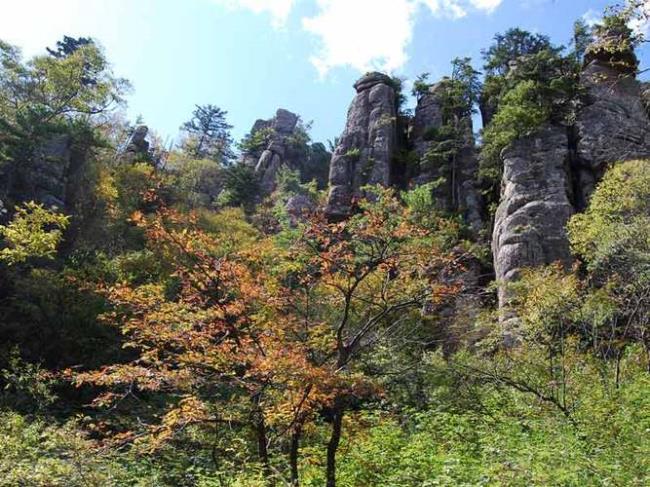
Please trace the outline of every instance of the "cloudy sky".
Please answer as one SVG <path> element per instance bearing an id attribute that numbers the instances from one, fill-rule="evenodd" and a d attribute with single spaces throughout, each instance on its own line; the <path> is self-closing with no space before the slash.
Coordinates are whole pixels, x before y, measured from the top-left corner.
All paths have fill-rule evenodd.
<path id="1" fill-rule="evenodd" d="M 104 48 L 117 74 L 131 80 L 135 90 L 129 97 L 129 116 L 143 115 L 145 122 L 165 137 L 173 137 L 195 104 L 211 103 L 227 109 L 237 137 L 241 137 L 257 118 L 269 118 L 279 106 L 297 112 L 307 121 L 313 120 L 312 138 L 322 141 L 336 137 L 343 128 L 347 107 L 354 93 L 351 85 L 364 71 L 379 69 L 412 79 L 422 72 L 429 72 L 434 80 L 448 73 L 450 60 L 457 56 L 471 56 L 480 68 L 480 50 L 489 45 L 494 34 L 513 26 L 548 34 L 557 44 L 567 44 L 574 20 L 581 17 L 593 22 L 611 0 L 135 0 L 3 0 L 0 22 L 0 38 L 22 48 L 25 57 L 41 53 L 64 35 L 94 37 Z M 646 48 L 640 58 L 650 61 Z"/>

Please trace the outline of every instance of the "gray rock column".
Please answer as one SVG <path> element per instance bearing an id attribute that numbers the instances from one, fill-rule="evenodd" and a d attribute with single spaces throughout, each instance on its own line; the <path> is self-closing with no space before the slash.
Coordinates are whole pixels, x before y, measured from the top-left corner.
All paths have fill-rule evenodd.
<path id="1" fill-rule="evenodd" d="M 362 196 L 361 188 L 366 184 L 390 186 L 392 160 L 397 148 L 397 118 L 396 95 L 391 78 L 381 73 L 369 73 L 356 82 L 354 86 L 357 93 L 349 109 L 345 128 L 331 160 L 329 177 L 330 187 L 326 211 L 330 218 L 344 218 L 351 213 L 353 198 Z"/>
<path id="2" fill-rule="evenodd" d="M 500 285 L 498 296 L 500 308 L 505 311 L 509 297 L 506 284 L 517 279 L 522 269 L 550 264 L 556 262 L 569 265 L 572 260 L 565 226 L 574 211 L 571 201 L 571 188 L 569 170 L 568 136 L 565 128 L 548 125 L 532 136 L 518 140 L 503 152 L 504 170 L 502 182 L 501 199 L 495 218 L 492 246 L 496 277 Z"/>
<path id="3" fill-rule="evenodd" d="M 587 49 L 584 68 L 581 77 L 580 83 L 586 94 L 585 106 L 578 112 L 576 123 L 576 151 L 578 167 L 576 169 L 577 190 L 576 199 L 578 207 L 584 208 L 595 185 L 599 181 L 610 164 L 631 159 L 650 158 L 650 121 L 643 102 L 641 85 L 635 78 L 636 59 L 633 52 L 621 52 L 614 56 L 602 47 L 602 43 L 617 42 L 611 36 L 616 34 L 606 33 Z"/>

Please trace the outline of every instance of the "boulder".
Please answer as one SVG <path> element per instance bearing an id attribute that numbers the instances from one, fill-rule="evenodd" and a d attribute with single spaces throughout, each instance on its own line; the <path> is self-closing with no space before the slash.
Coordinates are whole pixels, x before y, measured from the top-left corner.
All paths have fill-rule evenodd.
<path id="1" fill-rule="evenodd" d="M 290 197 L 285 204 L 285 209 L 290 218 L 292 226 L 300 222 L 305 220 L 310 215 L 316 211 L 317 205 L 309 196 L 302 194 L 297 194 Z"/>

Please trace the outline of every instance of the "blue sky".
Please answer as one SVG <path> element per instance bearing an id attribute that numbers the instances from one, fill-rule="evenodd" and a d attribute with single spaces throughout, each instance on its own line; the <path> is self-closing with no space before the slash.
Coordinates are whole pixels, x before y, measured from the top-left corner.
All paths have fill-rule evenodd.
<path id="1" fill-rule="evenodd" d="M 117 74 L 131 80 L 135 91 L 128 97 L 130 118 L 141 114 L 148 125 L 165 138 L 173 138 L 196 104 L 212 103 L 227 110 L 237 139 L 246 133 L 257 118 L 269 118 L 279 106 L 300 114 L 306 122 L 313 120 L 312 139 L 323 141 L 337 137 L 344 125 L 347 108 L 354 93 L 351 85 L 364 72 L 375 67 L 412 79 L 421 72 L 430 72 L 432 81 L 448 73 L 451 58 L 468 55 L 480 67 L 480 50 L 489 45 L 494 34 L 515 26 L 549 35 L 557 43 L 568 43 L 574 19 L 582 17 L 592 21 L 611 1 L 605 0 L 118 0 L 3 0 L 0 22 L 0 38 L 22 48 L 26 57 L 39 53 L 64 35 L 95 37 L 104 48 Z M 650 60 L 648 47 L 640 52 L 644 66 Z"/>

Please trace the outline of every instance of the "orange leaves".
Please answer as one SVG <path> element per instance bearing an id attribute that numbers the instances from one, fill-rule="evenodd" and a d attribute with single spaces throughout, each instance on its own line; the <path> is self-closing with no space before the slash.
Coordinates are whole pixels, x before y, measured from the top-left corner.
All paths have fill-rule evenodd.
<path id="1" fill-rule="evenodd" d="M 412 222 L 406 209 L 386 190 L 375 201 L 362 203 L 363 213 L 336 224 L 317 214 L 306 224 L 303 235 L 288 242 L 266 238 L 244 249 L 220 244 L 219 235 L 202 231 L 194 215 L 185 215 L 159 204 L 155 216 L 134 212 L 131 220 L 145 232 L 149 247 L 163 263 L 168 276 L 160 282 L 132 285 L 122 284 L 100 290 L 113 307 L 103 318 L 118 324 L 134 357 L 131 362 L 77 375 L 77 383 L 90 383 L 106 389 L 97 400 L 95 405 L 107 407 L 130 395 L 152 394 L 169 399 L 162 413 L 148 434 L 154 446 L 170 440 L 176 432 L 192 425 L 212 422 L 215 414 L 237 416 L 242 423 L 261 413 L 273 427 L 286 432 L 342 398 L 375 396 L 381 393 L 372 374 L 356 364 L 357 358 L 386 336 L 395 336 L 395 328 L 427 302 L 438 302 L 454 291 L 453 280 L 438 279 L 455 261 L 427 243 L 428 231 Z"/>

